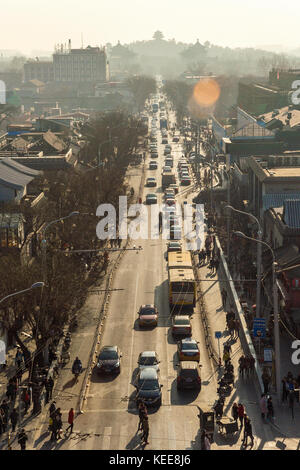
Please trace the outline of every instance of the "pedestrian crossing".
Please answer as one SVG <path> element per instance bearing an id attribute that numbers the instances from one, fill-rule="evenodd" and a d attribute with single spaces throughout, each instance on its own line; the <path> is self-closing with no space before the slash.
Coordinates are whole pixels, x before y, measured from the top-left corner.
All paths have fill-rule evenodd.
<path id="1" fill-rule="evenodd" d="M 64 443 L 60 444 L 60 448 L 66 450 L 137 450 L 142 448 L 142 431 L 137 431 L 138 425 L 138 420 L 135 420 L 136 427 L 133 428 L 127 424 L 118 427 L 117 425 L 111 426 L 105 426 L 96 431 L 85 432 L 74 429 L 74 431 Z M 195 422 L 175 423 L 166 418 L 164 423 L 159 422 L 151 423 L 151 416 L 149 417 L 150 423 L 149 444 L 145 448 L 149 450 L 180 450 L 191 449 L 192 444 L 199 429 L 198 430 Z"/>

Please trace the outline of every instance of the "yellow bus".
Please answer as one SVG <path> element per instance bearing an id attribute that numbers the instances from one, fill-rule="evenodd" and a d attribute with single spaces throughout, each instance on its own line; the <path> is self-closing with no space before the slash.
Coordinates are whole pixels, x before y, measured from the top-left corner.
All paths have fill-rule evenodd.
<path id="1" fill-rule="evenodd" d="M 168 255 L 168 270 L 169 292 L 169 303 L 171 307 L 176 306 L 195 306 L 196 300 L 196 285 L 190 252 L 170 252 Z"/>
<path id="2" fill-rule="evenodd" d="M 192 262 L 191 255 L 189 251 L 182 251 L 180 252 L 169 252 L 168 255 L 168 268 L 177 268 L 192 269 Z"/>

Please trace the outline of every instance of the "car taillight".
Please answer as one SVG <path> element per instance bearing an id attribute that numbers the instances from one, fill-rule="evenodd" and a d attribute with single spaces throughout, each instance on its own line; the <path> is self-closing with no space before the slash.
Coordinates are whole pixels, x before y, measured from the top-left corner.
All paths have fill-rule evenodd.
<path id="1" fill-rule="evenodd" d="M 180 382 L 181 378 L 179 375 L 177 378 L 177 382 Z"/>
<path id="2" fill-rule="evenodd" d="M 200 377 L 197 377 L 197 382 L 200 383 L 201 383 L 201 381 Z"/>

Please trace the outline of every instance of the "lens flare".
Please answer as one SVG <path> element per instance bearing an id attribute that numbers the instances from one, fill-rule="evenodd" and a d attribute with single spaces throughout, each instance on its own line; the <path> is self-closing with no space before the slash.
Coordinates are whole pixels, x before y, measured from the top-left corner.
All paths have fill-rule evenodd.
<path id="1" fill-rule="evenodd" d="M 197 104 L 201 106 L 208 107 L 214 105 L 218 99 L 220 95 L 220 88 L 216 80 L 208 78 L 209 79 L 203 79 L 198 82 L 194 87 L 193 93 L 193 97 Z"/>

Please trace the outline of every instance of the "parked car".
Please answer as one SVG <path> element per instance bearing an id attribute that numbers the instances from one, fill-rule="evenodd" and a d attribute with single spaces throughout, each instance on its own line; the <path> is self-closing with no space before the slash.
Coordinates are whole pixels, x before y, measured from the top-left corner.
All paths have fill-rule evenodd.
<path id="1" fill-rule="evenodd" d="M 174 136 L 172 140 L 172 141 L 177 143 L 178 141 L 179 143 L 179 138 L 180 137 Z"/>
<path id="2" fill-rule="evenodd" d="M 114 373 L 119 374 L 121 370 L 120 359 L 123 356 L 119 350 L 118 346 L 104 346 L 101 350 L 98 357 L 97 366 L 97 370 L 98 374 L 105 373 Z"/>
<path id="3" fill-rule="evenodd" d="M 156 152 L 152 152 L 151 154 L 151 158 L 158 158 L 158 153 Z"/>
<path id="4" fill-rule="evenodd" d="M 169 206 L 173 206 L 177 203 L 176 202 L 174 197 L 167 197 L 165 200 L 165 204 Z"/>
<path id="5" fill-rule="evenodd" d="M 151 304 L 147 304 L 141 306 L 138 312 L 139 320 L 139 326 L 157 326 L 158 316 L 158 311 L 155 305 Z"/>
<path id="6" fill-rule="evenodd" d="M 179 363 L 177 371 L 177 390 L 190 389 L 196 389 L 200 390 L 201 386 L 201 371 L 200 367 L 198 363 L 194 361 L 183 361 Z"/>
<path id="7" fill-rule="evenodd" d="M 179 336 L 192 336 L 192 328 L 190 320 L 190 317 L 187 315 L 175 315 L 172 320 L 172 334 L 174 337 Z"/>
<path id="8" fill-rule="evenodd" d="M 150 367 L 154 369 L 158 372 L 159 372 L 159 360 L 156 352 L 154 351 L 145 351 L 141 353 L 140 354 L 138 360 L 139 371 L 141 371 Z"/>
<path id="9" fill-rule="evenodd" d="M 141 400 L 145 403 L 147 407 L 154 406 L 158 407 L 161 405 L 162 397 L 161 388 L 164 386 L 159 383 L 157 371 L 153 368 L 146 368 L 139 372 L 137 380 L 137 384 L 135 386 L 137 390 L 136 394 L 136 398 L 137 402 Z"/>
<path id="10" fill-rule="evenodd" d="M 168 144 L 168 139 L 167 138 L 163 138 L 162 140 L 162 144 Z"/>
<path id="11" fill-rule="evenodd" d="M 195 361 L 199 362 L 200 360 L 200 351 L 198 346 L 198 342 L 193 339 L 189 338 L 185 338 L 180 340 L 177 344 L 177 348 L 178 356 L 180 361 Z"/>

